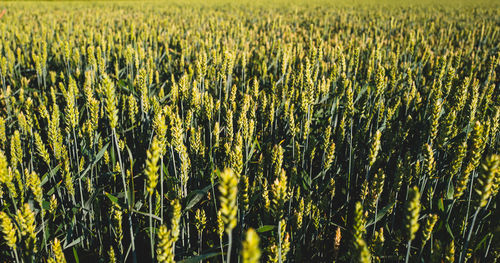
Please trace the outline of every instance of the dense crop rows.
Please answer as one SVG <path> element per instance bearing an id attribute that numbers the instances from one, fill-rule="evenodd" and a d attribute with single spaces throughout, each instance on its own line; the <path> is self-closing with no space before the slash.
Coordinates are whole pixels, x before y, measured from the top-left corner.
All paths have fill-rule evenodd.
<path id="1" fill-rule="evenodd" d="M 111 3 L 9 3 L 0 6 L 6 10 L 0 24 L 0 262 L 162 262 L 207 260 L 213 262 L 421 262 L 492 262 L 500 257 L 499 157 L 500 79 L 500 7 L 494 3 L 461 6 L 341 4 L 195 4 L 117 2 Z"/>

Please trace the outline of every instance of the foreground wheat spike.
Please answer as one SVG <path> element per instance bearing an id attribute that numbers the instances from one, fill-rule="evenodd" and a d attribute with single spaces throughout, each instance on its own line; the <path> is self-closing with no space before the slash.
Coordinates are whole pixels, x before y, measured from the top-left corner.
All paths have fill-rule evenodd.
<path id="1" fill-rule="evenodd" d="M 121 209 L 118 205 L 114 204 L 111 208 L 111 217 L 113 218 L 113 222 L 115 226 L 115 241 L 119 244 L 121 244 L 123 237 L 123 213 Z M 121 245 L 120 248 L 121 250 Z"/>
<path id="2" fill-rule="evenodd" d="M 249 195 L 250 197 L 249 190 L 249 178 L 247 175 L 243 175 L 240 177 L 239 188 L 239 204 L 241 212 L 245 214 L 249 210 L 250 200 Z"/>
<path id="3" fill-rule="evenodd" d="M 376 206 L 380 196 L 382 193 L 384 187 L 385 175 L 384 171 L 380 168 L 375 175 L 370 183 L 370 201 L 371 201 L 369 205 L 370 212 Z"/>
<path id="4" fill-rule="evenodd" d="M 178 199 L 171 201 L 172 210 L 171 229 L 172 235 L 174 242 L 178 240 L 180 229 L 181 211 L 182 207 Z"/>
<path id="5" fill-rule="evenodd" d="M 353 251 L 352 257 L 355 262 L 366 263 L 372 262 L 371 261 L 371 255 L 368 246 L 364 240 L 365 239 L 359 238 L 355 238 L 357 239 L 353 240 L 353 245 L 351 245 L 355 248 L 351 251 Z"/>
<path id="6" fill-rule="evenodd" d="M 353 222 L 353 237 L 358 238 L 356 237 L 360 237 L 362 238 L 366 232 L 365 226 L 366 222 L 365 214 L 362 207 L 361 203 L 357 202 L 355 205 L 355 208 Z"/>
<path id="7" fill-rule="evenodd" d="M 432 179 L 437 179 L 437 178 L 434 173 L 435 169 L 435 162 L 433 150 L 431 146 L 432 145 L 427 144 L 425 145 L 424 154 L 424 159 L 425 163 L 424 170 L 425 174 L 431 178 Z"/>
<path id="8" fill-rule="evenodd" d="M 150 148 L 147 152 L 146 168 L 145 172 L 147 179 L 147 190 L 150 195 L 152 195 L 155 189 L 158 182 L 158 176 L 159 178 L 158 172 L 159 168 L 158 163 L 160 156 L 160 151 L 161 151 L 158 139 L 155 137 L 152 142 Z"/>
<path id="9" fill-rule="evenodd" d="M 438 219 L 438 216 L 435 214 L 430 214 L 425 223 L 424 227 L 422 230 L 422 247 L 424 247 L 426 243 L 429 239 L 432 233 L 434 226 Z"/>
<path id="10" fill-rule="evenodd" d="M 51 194 L 49 209 L 49 213 L 53 215 L 54 216 L 57 211 L 58 203 L 58 202 L 54 194 L 52 196 Z"/>
<path id="11" fill-rule="evenodd" d="M 383 228 L 380 228 L 379 230 L 375 232 L 372 238 L 372 241 L 370 245 L 370 249 L 372 253 L 372 260 L 376 262 L 381 262 L 381 258 L 380 255 L 384 253 L 383 248 L 385 239 L 384 234 Z"/>
<path id="12" fill-rule="evenodd" d="M 415 237 L 415 233 L 419 230 L 419 225 L 418 221 L 420 213 L 421 206 L 420 201 L 420 193 L 418 188 L 415 186 L 409 190 L 408 196 L 405 207 L 405 216 L 403 219 L 403 236 L 408 242 L 407 246 L 406 263 L 408 263 L 411 250 L 411 242 Z"/>
<path id="13" fill-rule="evenodd" d="M 172 252 L 173 246 L 175 242 L 174 242 L 172 238 L 171 231 L 166 229 L 168 228 L 164 225 L 161 225 L 158 231 L 158 240 L 159 240 L 157 245 L 156 254 L 158 262 L 164 263 L 168 263 L 175 262 L 174 260 L 174 256 Z"/>
<path id="14" fill-rule="evenodd" d="M 65 263 L 66 261 L 64 254 L 61 247 L 60 241 L 57 238 L 53 241 L 52 245 L 52 249 L 54 254 L 55 262 L 60 263 Z"/>
<path id="15" fill-rule="evenodd" d="M 368 263 L 366 262 L 371 262 L 371 255 L 367 244 L 364 239 L 364 235 L 366 231 L 365 228 L 365 217 L 363 209 L 362 204 L 358 202 L 355 204 L 354 219 L 353 217 L 352 241 L 350 249 L 350 254 L 354 261 L 359 262 Z"/>
<path id="16" fill-rule="evenodd" d="M 287 178 L 286 174 L 284 170 L 281 170 L 280 174 L 279 172 L 279 177 L 275 180 L 272 186 L 272 209 L 277 219 L 281 219 L 284 215 L 285 211 L 285 204 L 289 198 L 289 195 L 287 185 Z"/>
<path id="17" fill-rule="evenodd" d="M 218 210 L 217 217 L 217 233 L 222 243 L 222 240 L 224 232 L 224 223 L 221 210 Z"/>
<path id="18" fill-rule="evenodd" d="M 286 262 L 286 257 L 290 249 L 290 239 L 289 241 L 290 235 L 286 231 L 286 223 L 284 219 L 279 221 L 278 227 L 279 231 L 278 232 L 277 240 L 273 237 L 271 241 L 270 247 L 268 249 L 269 254 L 268 261 L 277 263 L 280 262 Z"/>
<path id="19" fill-rule="evenodd" d="M 495 179 L 499 177 L 500 171 L 500 155 L 491 155 L 481 164 L 479 176 L 478 181 L 478 186 L 474 189 L 479 197 L 479 207 L 484 207 L 492 195 L 492 192 L 495 181 Z"/>
<path id="20" fill-rule="evenodd" d="M 204 229 L 206 225 L 206 217 L 205 212 L 202 208 L 202 210 L 197 209 L 195 215 L 195 225 L 197 229 L 199 232 L 203 232 Z"/>
<path id="21" fill-rule="evenodd" d="M 207 222 L 206 221 L 206 217 L 205 210 L 202 209 L 202 210 L 197 209 L 195 215 L 195 226 L 197 230 L 198 234 L 198 242 L 199 246 L 198 251 L 201 252 L 203 245 L 203 232 L 205 228 Z"/>
<path id="22" fill-rule="evenodd" d="M 0 212 L 1 229 L 4 235 L 4 238 L 7 243 L 7 244 L 11 249 L 16 250 L 17 244 L 16 246 L 17 238 L 17 233 L 16 229 L 8 215 L 4 212 Z"/>
<path id="23" fill-rule="evenodd" d="M 455 262 L 455 247 L 454 240 L 451 240 L 446 247 L 444 260 L 443 262 L 447 263 L 451 263 Z"/>
<path id="24" fill-rule="evenodd" d="M 219 187 L 220 195 L 219 199 L 220 201 L 220 208 L 222 220 L 224 223 L 224 229 L 227 234 L 229 239 L 229 243 L 226 262 L 230 262 L 231 249 L 232 241 L 232 230 L 236 227 L 237 223 L 237 214 L 238 208 L 237 204 L 238 188 L 238 179 L 231 169 L 227 168 L 220 175 L 220 183 Z"/>
<path id="25" fill-rule="evenodd" d="M 463 163 L 463 161 L 466 155 L 467 145 L 465 140 L 464 139 L 462 143 L 458 143 L 456 151 L 453 155 L 450 165 L 450 167 L 447 171 L 447 174 L 455 180 L 455 176 L 457 176 L 460 169 Z M 462 193 L 454 195 L 457 197 L 461 196 Z"/>
<path id="26" fill-rule="evenodd" d="M 23 163 L 23 149 L 21 143 L 21 136 L 18 130 L 16 130 L 13 137 L 11 137 L 11 161 L 14 168 Z"/>
<path id="27" fill-rule="evenodd" d="M 458 177 L 456 181 L 455 188 L 455 197 L 457 198 L 461 196 L 465 190 L 469 181 L 470 175 L 474 169 L 478 166 L 481 158 L 483 144 L 485 140 L 484 135 L 484 126 L 477 120 L 474 125 L 470 141 L 471 139 L 470 153 L 468 158 L 468 162 L 467 162 L 463 171 Z"/>
<path id="28" fill-rule="evenodd" d="M 110 247 L 108 251 L 108 255 L 109 261 L 107 262 L 112 263 L 116 263 L 117 261 L 114 248 L 112 247 Z"/>
<path id="29" fill-rule="evenodd" d="M 6 184 L 10 182 L 11 180 L 11 178 L 9 174 L 7 157 L 6 157 L 4 153 L 0 150 L 0 183 Z"/>
<path id="30" fill-rule="evenodd" d="M 323 164 L 323 168 L 325 171 L 329 170 L 333 162 L 335 155 L 334 157 L 335 151 L 335 143 L 333 142 L 329 144 L 328 148 L 325 149 L 326 153 L 325 158 Z"/>
<path id="31" fill-rule="evenodd" d="M 342 233 L 340 227 L 337 227 L 335 232 L 334 245 L 334 257 L 333 261 L 335 262 L 337 259 L 338 254 L 340 246 L 342 235 Z"/>
<path id="32" fill-rule="evenodd" d="M 237 187 L 238 181 L 237 176 L 233 173 L 231 169 L 225 169 L 220 175 L 221 182 L 219 188 L 221 194 L 219 198 L 220 199 L 222 218 L 225 225 L 225 229 L 226 233 L 231 232 L 234 227 L 236 227 L 237 222 L 236 218 L 237 212 Z"/>
<path id="33" fill-rule="evenodd" d="M 5 124 L 5 119 L 2 117 L 0 117 L 0 145 L 2 149 L 7 140 Z"/>
<path id="34" fill-rule="evenodd" d="M 420 192 L 416 186 L 412 188 L 411 187 L 408 195 L 408 199 L 405 208 L 405 216 L 403 220 L 404 228 L 403 232 L 405 237 L 407 241 L 413 240 L 415 238 L 415 234 L 419 228 L 419 224 L 418 221 L 421 207 L 420 204 Z"/>
<path id="35" fill-rule="evenodd" d="M 27 183 L 29 187 L 33 193 L 35 197 L 35 199 L 42 208 L 43 194 L 42 190 L 43 191 L 40 179 L 38 175 L 33 171 L 30 173 L 26 170 L 25 169 L 25 174 L 27 179 Z"/>
<path id="36" fill-rule="evenodd" d="M 17 211 L 16 218 L 20 226 L 21 234 L 22 238 L 23 237 L 26 250 L 25 251 L 26 254 L 31 255 L 37 251 L 37 244 L 35 228 L 36 228 L 35 221 L 35 214 L 31 209 L 28 203 L 26 203 Z"/>
<path id="37" fill-rule="evenodd" d="M 377 158 L 378 153 L 380 149 L 381 130 L 377 130 L 373 138 L 372 139 L 369 156 L 369 166 L 372 166 L 375 162 Z"/>
<path id="38" fill-rule="evenodd" d="M 107 115 L 109 120 L 109 124 L 111 128 L 112 129 L 116 128 L 118 124 L 118 113 L 115 86 L 111 79 L 106 75 L 103 77 L 102 84 L 102 90 L 103 90 L 106 97 L 106 103 L 105 107 Z"/>
<path id="39" fill-rule="evenodd" d="M 242 262 L 245 263 L 256 263 L 260 262 L 261 252 L 259 247 L 260 239 L 257 233 L 254 229 L 251 228 L 247 230 L 245 240 L 243 241 Z"/>
<path id="40" fill-rule="evenodd" d="M 281 245 L 280 250 L 280 262 L 286 262 L 287 257 L 288 253 L 290 250 L 290 234 L 286 232 L 286 226 L 287 228 L 286 221 L 282 218 L 278 227 L 280 228 L 280 232 L 281 236 L 280 237 L 279 236 Z"/>
<path id="41" fill-rule="evenodd" d="M 38 132 L 36 132 L 34 133 L 35 137 L 35 142 L 38 153 L 45 163 L 49 166 L 50 166 L 50 157 L 48 152 Z"/>
<path id="42" fill-rule="evenodd" d="M 64 169 L 62 173 L 63 173 L 64 184 L 66 189 L 66 190 L 70 196 L 74 199 L 75 193 L 74 185 L 73 180 L 72 173 L 71 175 L 69 161 L 68 159 L 65 159 L 63 165 Z"/>

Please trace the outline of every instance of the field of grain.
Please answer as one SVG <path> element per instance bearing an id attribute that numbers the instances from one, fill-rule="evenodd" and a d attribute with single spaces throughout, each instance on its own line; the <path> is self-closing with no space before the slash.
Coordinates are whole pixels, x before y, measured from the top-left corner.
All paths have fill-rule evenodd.
<path id="1" fill-rule="evenodd" d="M 156 2 L 74 2 L 0 2 L 0 135 L 0 262 L 186 262 L 459 262 L 496 262 L 500 257 L 500 131 L 500 1 L 463 1 L 425 2 L 296 0 L 288 1 L 171 0 Z"/>

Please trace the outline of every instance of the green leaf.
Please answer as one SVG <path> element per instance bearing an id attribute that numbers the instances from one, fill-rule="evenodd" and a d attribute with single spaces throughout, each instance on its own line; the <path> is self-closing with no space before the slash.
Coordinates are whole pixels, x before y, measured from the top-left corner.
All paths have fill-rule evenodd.
<path id="1" fill-rule="evenodd" d="M 441 198 L 439 199 L 438 200 L 438 209 L 442 212 L 444 213 L 445 209 L 444 208 L 443 199 Z"/>
<path id="2" fill-rule="evenodd" d="M 189 210 L 199 202 L 203 197 L 205 193 L 201 192 L 202 191 L 197 190 L 193 197 L 190 199 L 186 206 L 184 210 L 185 211 Z"/>
<path id="3" fill-rule="evenodd" d="M 106 150 L 109 145 L 109 143 L 107 143 L 98 153 L 95 157 L 95 158 L 91 165 L 88 166 L 80 175 L 79 179 L 83 178 L 90 170 L 93 166 L 94 167 L 97 163 L 103 156 L 106 151 Z"/>
<path id="4" fill-rule="evenodd" d="M 50 208 L 50 202 L 46 201 L 47 200 L 43 200 L 42 203 L 42 208 L 45 210 L 49 210 Z"/>
<path id="5" fill-rule="evenodd" d="M 60 169 L 61 165 L 60 164 L 58 165 L 50 171 L 42 176 L 41 183 L 42 187 L 45 183 L 47 183 L 49 179 L 49 177 L 53 177 L 58 171 Z"/>
<path id="6" fill-rule="evenodd" d="M 93 201 L 94 201 L 97 196 L 99 192 L 97 191 L 95 191 L 89 199 L 85 201 L 84 205 L 84 209 L 88 209 L 91 205 Z"/>
<path id="7" fill-rule="evenodd" d="M 73 252 L 75 260 L 76 263 L 79 263 L 79 258 L 75 247 L 73 247 Z"/>
<path id="8" fill-rule="evenodd" d="M 308 173 L 307 172 L 302 170 L 301 173 L 302 185 L 304 189 L 304 190 L 309 191 L 311 187 L 311 183 L 312 183 L 311 179 Z"/>
<path id="9" fill-rule="evenodd" d="M 81 236 L 77 238 L 70 243 L 65 246 L 64 245 L 64 249 L 66 249 L 74 246 L 81 242 L 83 240 L 83 236 Z"/>
<path id="10" fill-rule="evenodd" d="M 449 222 L 446 222 L 445 227 L 447 231 L 450 235 L 452 238 L 453 240 L 454 238 L 454 236 L 450 227 L 448 223 Z"/>
<path id="11" fill-rule="evenodd" d="M 367 227 L 372 225 L 374 224 L 383 218 L 387 213 L 394 205 L 394 203 L 392 203 L 387 205 L 380 210 L 378 212 L 376 218 L 373 219 L 368 222 Z"/>
<path id="12" fill-rule="evenodd" d="M 492 234 L 490 233 L 488 234 L 486 234 L 476 246 L 474 250 L 475 251 L 477 251 L 481 246 L 482 245 L 486 242 L 487 239 L 491 237 Z"/>
<path id="13" fill-rule="evenodd" d="M 209 185 L 202 189 L 193 191 L 188 195 L 186 199 L 189 200 L 187 203 L 185 208 L 184 211 L 188 211 L 189 210 L 197 204 L 211 188 L 213 186 Z"/>
<path id="14" fill-rule="evenodd" d="M 249 163 L 252 158 L 253 155 L 255 151 L 255 147 L 257 146 L 260 152 L 260 146 L 257 140 L 258 139 L 255 139 L 251 146 L 251 148 L 246 161 L 245 164 Z"/>
<path id="15" fill-rule="evenodd" d="M 95 165 L 103 156 L 106 151 L 108 146 L 109 146 L 109 143 L 107 143 L 98 153 L 95 157 L 94 161 L 93 161 L 92 165 Z"/>
<path id="16" fill-rule="evenodd" d="M 54 194 L 55 190 L 55 187 L 59 187 L 60 185 L 60 183 L 58 183 L 58 184 L 49 189 L 46 194 L 49 196 L 52 196 L 50 195 Z"/>
<path id="17" fill-rule="evenodd" d="M 272 230 L 277 226 L 271 225 L 266 225 L 262 226 L 259 228 L 257 230 L 258 233 L 262 233 L 267 232 Z"/>
<path id="18" fill-rule="evenodd" d="M 200 262 L 203 260 L 217 256 L 221 254 L 220 252 L 211 252 L 213 253 L 202 254 L 204 255 L 195 256 L 187 259 L 181 260 L 183 261 L 177 261 L 180 263 L 195 263 Z"/>
<path id="19" fill-rule="evenodd" d="M 116 163 L 117 158 L 115 154 L 115 147 L 113 147 L 113 144 L 110 148 L 110 150 L 109 154 L 112 166 L 114 166 Z M 113 142 L 113 139 L 112 140 Z"/>
<path id="20" fill-rule="evenodd" d="M 131 210 L 135 213 L 136 213 L 149 217 L 151 217 L 160 221 L 161 221 L 161 218 L 157 216 L 152 214 L 139 211 L 134 209 L 135 210 Z"/>
<path id="21" fill-rule="evenodd" d="M 449 181 L 451 181 L 451 176 L 448 180 L 447 184 L 448 184 L 447 190 L 446 193 L 446 199 L 449 200 L 453 200 L 454 193 L 454 189 L 453 184 Z"/>
<path id="22" fill-rule="evenodd" d="M 103 193 L 111 200 L 109 201 L 111 201 L 116 204 L 120 206 L 121 208 L 122 206 L 123 205 L 119 202 L 118 198 L 106 192 Z"/>

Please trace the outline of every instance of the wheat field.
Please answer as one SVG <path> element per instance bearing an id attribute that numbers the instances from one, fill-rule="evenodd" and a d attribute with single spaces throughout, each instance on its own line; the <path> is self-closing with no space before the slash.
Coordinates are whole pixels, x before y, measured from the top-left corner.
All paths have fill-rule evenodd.
<path id="1" fill-rule="evenodd" d="M 446 1 L 439 3 L 401 1 L 342 0 L 242 1 L 214 0 L 172 1 L 153 2 L 99 1 L 0 2 L 0 262 L 136 262 L 282 262 L 497 262 L 500 257 L 500 150 L 500 1 Z"/>

